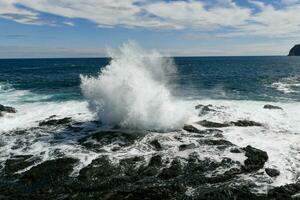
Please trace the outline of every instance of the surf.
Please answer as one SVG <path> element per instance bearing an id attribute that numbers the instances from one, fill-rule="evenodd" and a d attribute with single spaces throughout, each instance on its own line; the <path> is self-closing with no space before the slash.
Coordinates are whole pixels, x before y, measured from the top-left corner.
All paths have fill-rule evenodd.
<path id="1" fill-rule="evenodd" d="M 88 101 L 90 109 L 97 114 L 99 120 L 104 124 L 129 128 L 158 130 L 175 129 L 182 127 L 191 114 L 188 110 L 188 105 L 183 101 L 173 96 L 170 84 L 170 74 L 176 74 L 176 67 L 172 59 L 166 57 L 156 51 L 143 49 L 133 42 L 124 44 L 119 48 L 108 52 L 111 59 L 110 63 L 106 67 L 102 68 L 97 76 L 87 76 L 81 75 L 81 89 L 84 96 Z"/>

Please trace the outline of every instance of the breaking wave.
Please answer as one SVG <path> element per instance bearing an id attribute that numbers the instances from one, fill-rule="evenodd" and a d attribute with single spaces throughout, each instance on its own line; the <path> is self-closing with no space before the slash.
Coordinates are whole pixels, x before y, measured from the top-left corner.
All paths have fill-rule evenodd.
<path id="1" fill-rule="evenodd" d="M 130 42 L 121 46 L 118 50 L 110 51 L 109 54 L 112 59 L 109 65 L 100 70 L 99 76 L 93 77 L 81 76 L 81 88 L 84 95 L 88 100 L 91 110 L 97 113 L 102 123 L 110 125 L 118 125 L 123 127 L 143 129 L 175 129 L 181 127 L 186 122 L 189 117 L 188 106 L 185 102 L 179 100 L 171 94 L 168 75 L 176 73 L 176 68 L 171 59 L 163 57 L 159 52 L 144 50 L 134 43 Z"/>
<path id="2" fill-rule="evenodd" d="M 284 78 L 279 81 L 272 84 L 272 86 L 278 90 L 279 91 L 283 92 L 285 94 L 295 93 L 299 93 L 300 87 L 300 76 L 292 76 Z"/>

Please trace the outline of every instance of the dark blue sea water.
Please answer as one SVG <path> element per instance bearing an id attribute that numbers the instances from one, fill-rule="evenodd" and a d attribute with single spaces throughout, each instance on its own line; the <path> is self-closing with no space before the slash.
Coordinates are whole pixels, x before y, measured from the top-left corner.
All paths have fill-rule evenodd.
<path id="1" fill-rule="evenodd" d="M 174 59 L 178 71 L 176 75 L 172 74 L 171 84 L 175 90 L 173 91 L 176 96 L 193 99 L 203 98 L 224 99 L 255 100 L 278 101 L 300 101 L 300 57 L 281 57 L 179 57 Z M 79 74 L 90 75 L 96 75 L 100 69 L 109 63 L 109 59 L 105 58 L 84 58 L 82 59 L 4 59 L 0 60 L 0 84 L 9 84 L 18 90 L 29 90 L 32 92 L 44 95 L 50 95 L 47 100 L 55 101 L 59 100 L 82 99 Z"/>

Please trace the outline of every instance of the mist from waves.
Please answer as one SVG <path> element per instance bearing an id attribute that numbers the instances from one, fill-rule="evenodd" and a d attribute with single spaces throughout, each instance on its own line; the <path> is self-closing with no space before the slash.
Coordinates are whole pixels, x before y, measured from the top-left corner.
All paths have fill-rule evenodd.
<path id="1" fill-rule="evenodd" d="M 116 125 L 128 128 L 165 130 L 181 128 L 189 118 L 191 109 L 187 103 L 178 99 L 172 95 L 168 75 L 176 73 L 176 68 L 171 58 L 164 57 L 159 52 L 152 50 L 147 50 L 143 49 L 133 42 L 123 44 L 119 49 L 108 51 L 109 55 L 112 59 L 110 63 L 102 69 L 98 75 L 94 77 L 90 77 L 81 75 L 81 87 L 83 95 L 88 99 L 90 109 L 97 113 L 99 120 L 103 123 L 109 125 Z"/>

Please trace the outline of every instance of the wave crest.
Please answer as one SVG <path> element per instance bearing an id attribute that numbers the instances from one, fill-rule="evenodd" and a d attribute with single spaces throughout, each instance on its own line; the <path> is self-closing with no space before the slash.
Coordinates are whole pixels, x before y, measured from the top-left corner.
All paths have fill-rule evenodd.
<path id="1" fill-rule="evenodd" d="M 186 103 L 177 99 L 171 95 L 169 83 L 168 74 L 176 72 L 176 68 L 171 59 L 163 57 L 161 54 L 155 51 L 148 51 L 141 48 L 135 43 L 130 42 L 125 44 L 115 51 L 110 51 L 109 54 L 112 59 L 109 65 L 103 68 L 96 77 L 90 77 L 81 75 L 81 88 L 84 95 L 88 100 L 91 110 L 97 112 L 99 118 L 104 124 L 113 125 L 119 125 L 123 127 L 143 129 L 175 129 L 180 127 L 185 123 L 189 116 Z"/>

